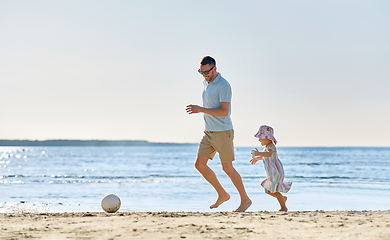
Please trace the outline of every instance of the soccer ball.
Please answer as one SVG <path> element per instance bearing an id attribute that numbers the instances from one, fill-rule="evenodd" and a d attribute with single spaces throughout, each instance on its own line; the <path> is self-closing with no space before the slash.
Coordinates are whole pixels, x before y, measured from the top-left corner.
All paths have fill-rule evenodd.
<path id="1" fill-rule="evenodd" d="M 105 212 L 110 213 L 114 213 L 118 211 L 121 205 L 121 203 L 120 199 L 117 195 L 113 194 L 108 194 L 103 198 L 101 202 L 101 206 Z"/>

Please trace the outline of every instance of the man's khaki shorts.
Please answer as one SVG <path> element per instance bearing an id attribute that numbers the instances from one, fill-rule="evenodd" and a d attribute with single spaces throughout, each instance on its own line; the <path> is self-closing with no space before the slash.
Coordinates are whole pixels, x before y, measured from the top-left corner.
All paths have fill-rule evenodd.
<path id="1" fill-rule="evenodd" d="M 203 157 L 207 157 L 212 160 L 214 156 L 218 151 L 221 163 L 226 163 L 234 161 L 234 148 L 233 144 L 234 134 L 234 129 L 224 131 L 205 131 L 202 139 L 199 145 L 198 152 L 198 156 Z"/>

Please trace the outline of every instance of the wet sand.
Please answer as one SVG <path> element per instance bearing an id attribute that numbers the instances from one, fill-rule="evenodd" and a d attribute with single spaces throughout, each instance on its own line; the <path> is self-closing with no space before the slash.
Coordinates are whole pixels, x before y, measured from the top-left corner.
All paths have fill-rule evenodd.
<path id="1" fill-rule="evenodd" d="M 221 212 L 121 212 L 110 214 L 99 212 L 38 213 L 0 213 L 0 239 L 137 239 L 266 239 L 343 239 L 386 240 L 390 239 L 390 211 L 308 211 L 306 212 L 253 212 L 243 213 Z"/>

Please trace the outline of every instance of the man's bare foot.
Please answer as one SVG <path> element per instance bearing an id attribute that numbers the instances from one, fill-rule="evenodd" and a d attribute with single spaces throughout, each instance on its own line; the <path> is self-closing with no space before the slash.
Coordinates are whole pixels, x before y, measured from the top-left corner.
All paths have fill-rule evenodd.
<path id="1" fill-rule="evenodd" d="M 241 202 L 240 206 L 233 212 L 244 212 L 251 206 L 252 202 L 249 198 L 245 201 Z"/>
<path id="2" fill-rule="evenodd" d="M 211 205 L 210 208 L 211 209 L 219 207 L 219 205 L 220 205 L 225 202 L 229 200 L 230 198 L 230 196 L 227 192 L 226 195 L 220 196 L 218 198 L 215 204 Z"/>

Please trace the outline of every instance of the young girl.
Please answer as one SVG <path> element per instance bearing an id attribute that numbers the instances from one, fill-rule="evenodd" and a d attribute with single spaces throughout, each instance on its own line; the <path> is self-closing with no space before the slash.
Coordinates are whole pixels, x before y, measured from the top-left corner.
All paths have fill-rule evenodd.
<path id="1" fill-rule="evenodd" d="M 251 164 L 255 164 L 258 160 L 263 160 L 264 165 L 266 173 L 266 178 L 261 184 L 264 188 L 266 193 L 278 199 L 281 208 L 279 211 L 288 211 L 286 205 L 287 197 L 283 196 L 281 192 L 287 193 L 290 189 L 292 184 L 291 182 L 284 182 L 284 172 L 282 164 L 278 158 L 275 146 L 277 142 L 274 136 L 273 132 L 273 128 L 265 125 L 262 125 L 259 130 L 254 136 L 259 139 L 262 146 L 265 146 L 263 152 L 259 152 L 257 149 L 252 151 L 252 155 Z"/>

